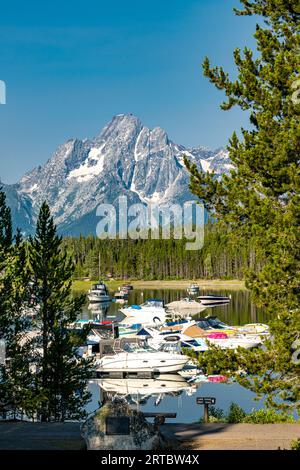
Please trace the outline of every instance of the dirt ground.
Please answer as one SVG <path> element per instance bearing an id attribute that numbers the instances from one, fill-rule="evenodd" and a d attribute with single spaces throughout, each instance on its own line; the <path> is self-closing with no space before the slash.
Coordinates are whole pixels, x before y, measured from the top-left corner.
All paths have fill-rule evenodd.
<path id="1" fill-rule="evenodd" d="M 161 427 L 161 431 L 170 443 L 172 448 L 187 450 L 265 450 L 290 449 L 291 441 L 300 437 L 300 424 L 268 424 L 264 425 L 248 424 L 166 424 Z M 80 434 L 80 425 L 76 423 L 37 423 L 15 422 L 0 422 L 0 450 L 85 450 L 85 443 Z"/>
<path id="2" fill-rule="evenodd" d="M 291 441 L 300 437 L 300 424 L 233 424 L 212 423 L 208 424 L 167 424 L 162 426 L 161 430 L 165 437 L 172 442 L 179 441 L 181 449 L 198 450 L 272 450 L 283 449 L 290 450 Z"/>
<path id="3" fill-rule="evenodd" d="M 85 442 L 80 434 L 80 427 L 79 423 L 40 423 L 18 422 L 0 422 L 0 450 L 85 450 Z"/>

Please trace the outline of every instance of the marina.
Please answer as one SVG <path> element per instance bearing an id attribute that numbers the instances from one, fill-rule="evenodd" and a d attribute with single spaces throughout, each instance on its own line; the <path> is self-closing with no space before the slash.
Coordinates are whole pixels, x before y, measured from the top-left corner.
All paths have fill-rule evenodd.
<path id="1" fill-rule="evenodd" d="M 216 397 L 218 407 L 227 409 L 233 401 L 248 411 L 262 407 L 263 401 L 253 401 L 254 394 L 235 383 L 217 375 L 208 377 L 204 375 L 187 359 L 182 356 L 182 363 L 175 365 L 176 372 L 171 365 L 170 371 L 160 370 L 155 362 L 148 362 L 148 367 L 143 366 L 143 360 L 149 361 L 149 356 L 161 361 L 168 357 L 171 363 L 172 353 L 176 358 L 181 354 L 182 348 L 192 349 L 199 353 L 208 349 L 207 340 L 216 345 L 234 348 L 238 346 L 247 347 L 254 347 L 259 345 L 258 335 L 264 335 L 267 329 L 265 312 L 253 308 L 247 290 L 223 291 L 210 289 L 207 294 L 231 299 L 227 302 L 205 306 L 190 297 L 186 297 L 186 289 L 128 289 L 128 299 L 123 306 L 114 301 L 104 304 L 88 304 L 83 308 L 81 320 L 98 322 L 104 327 L 103 322 L 107 322 L 117 328 L 119 339 L 113 349 L 113 354 L 100 355 L 103 359 L 97 359 L 97 377 L 88 383 L 93 399 L 87 406 L 88 412 L 93 412 L 107 400 L 123 399 L 132 406 L 146 413 L 160 412 L 169 413 L 177 412 L 173 423 L 192 423 L 202 415 L 199 409 L 199 417 L 195 419 L 195 403 L 198 395 L 208 394 Z M 127 345 L 125 353 L 121 346 L 121 339 Z M 239 326 L 240 337 L 236 337 L 237 333 L 234 326 Z M 160 322 L 152 321 L 160 314 Z M 205 289 L 201 289 L 201 294 L 206 295 Z M 114 290 L 109 293 L 114 299 Z M 147 353 L 144 344 L 145 340 L 148 348 Z M 128 363 L 128 356 L 133 358 Z M 139 355 L 142 362 L 137 362 Z M 173 321 L 168 317 L 173 315 Z M 195 333 L 199 329 L 199 336 Z"/>

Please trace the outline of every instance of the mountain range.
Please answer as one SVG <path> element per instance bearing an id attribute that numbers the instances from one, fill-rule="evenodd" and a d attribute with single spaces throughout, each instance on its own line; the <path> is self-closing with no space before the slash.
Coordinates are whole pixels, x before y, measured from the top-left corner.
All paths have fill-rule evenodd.
<path id="1" fill-rule="evenodd" d="M 100 218 L 96 216 L 96 208 L 101 203 L 115 204 L 118 196 L 127 195 L 128 204 L 140 202 L 149 203 L 182 203 L 196 198 L 189 191 L 189 175 L 183 163 L 183 154 L 187 155 L 204 172 L 214 172 L 218 175 L 229 172 L 232 167 L 227 151 L 221 148 L 214 150 L 204 147 L 187 148 L 170 140 L 165 130 L 159 127 L 151 129 L 143 125 L 137 117 L 131 114 L 115 115 L 94 139 L 70 139 L 59 147 L 44 165 L 38 166 L 24 175 L 15 185 L 2 185 L 7 196 L 7 204 L 11 207 L 14 227 L 19 227 L 25 235 L 33 232 L 40 205 L 45 199 L 49 205 L 60 233 L 73 236 L 95 234 L 96 225 Z"/>

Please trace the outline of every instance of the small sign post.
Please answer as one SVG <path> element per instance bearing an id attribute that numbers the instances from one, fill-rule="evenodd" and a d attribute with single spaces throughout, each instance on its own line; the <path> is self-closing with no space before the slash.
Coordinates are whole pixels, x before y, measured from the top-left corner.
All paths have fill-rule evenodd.
<path id="1" fill-rule="evenodd" d="M 204 405 L 204 423 L 208 423 L 209 421 L 209 405 L 215 405 L 216 401 L 216 398 L 214 397 L 197 397 L 196 399 L 196 403 L 200 405 Z"/>

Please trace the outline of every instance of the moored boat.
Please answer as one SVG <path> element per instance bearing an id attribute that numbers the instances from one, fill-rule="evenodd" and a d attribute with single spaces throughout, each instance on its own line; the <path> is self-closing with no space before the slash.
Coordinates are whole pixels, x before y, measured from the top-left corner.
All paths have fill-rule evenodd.
<path id="1" fill-rule="evenodd" d="M 199 286 L 198 284 L 190 284 L 187 289 L 188 294 L 191 295 L 197 295 L 199 292 L 200 291 Z"/>
<path id="2" fill-rule="evenodd" d="M 203 295 L 197 297 L 200 301 L 200 302 L 203 306 L 223 304 L 226 304 L 230 302 L 231 298 L 230 296 L 226 296 L 208 295 Z"/>
<path id="3" fill-rule="evenodd" d="M 120 290 L 114 294 L 115 299 L 118 300 L 128 300 L 129 295 L 127 290 L 122 289 Z"/>
<path id="4" fill-rule="evenodd" d="M 109 302 L 111 300 L 108 291 L 107 287 L 104 283 L 103 281 L 99 281 L 97 284 L 93 284 L 87 295 L 90 302 L 91 303 Z"/>
<path id="5" fill-rule="evenodd" d="M 159 352 L 146 345 L 143 347 L 136 343 L 126 344 L 124 351 L 115 354 L 103 356 L 96 364 L 96 372 L 104 373 L 105 372 L 123 372 L 127 373 L 132 372 L 141 372 L 162 373 L 176 372 L 182 370 L 185 364 L 189 361 L 189 357 L 179 354 L 171 354 L 164 352 Z"/>
<path id="6" fill-rule="evenodd" d="M 165 322 L 166 318 L 166 312 L 164 307 L 164 303 L 162 300 L 154 299 L 149 299 L 144 303 L 140 305 L 133 305 L 119 309 L 128 318 L 131 323 L 140 323 L 144 325 L 161 325 Z"/>
<path id="7" fill-rule="evenodd" d="M 122 287 L 118 289 L 120 290 L 124 290 L 129 291 L 133 290 L 133 286 L 130 284 L 125 284 L 121 286 Z"/>

